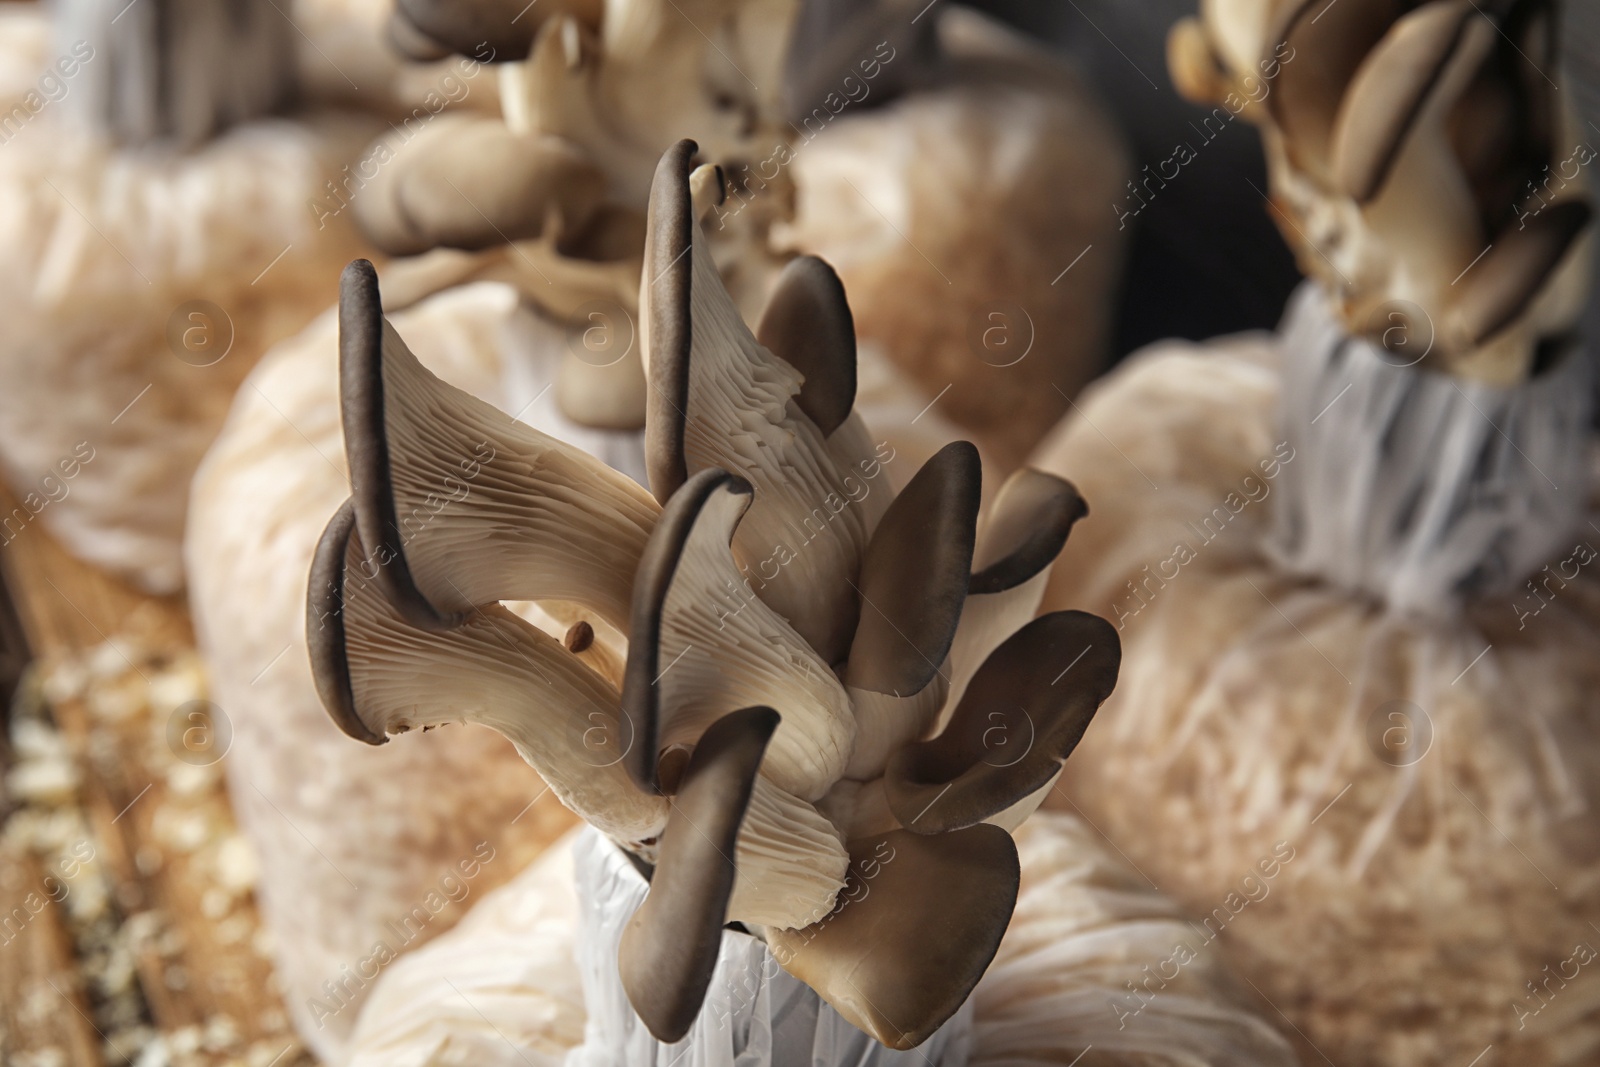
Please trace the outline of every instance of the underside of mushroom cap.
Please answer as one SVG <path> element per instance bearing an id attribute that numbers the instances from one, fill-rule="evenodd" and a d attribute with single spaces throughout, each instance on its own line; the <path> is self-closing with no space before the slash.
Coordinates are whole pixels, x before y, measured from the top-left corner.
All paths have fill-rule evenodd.
<path id="1" fill-rule="evenodd" d="M 386 742 L 388 735 L 460 721 L 489 726 L 507 737 L 564 804 L 619 841 L 637 845 L 656 836 L 667 817 L 665 801 L 636 791 L 621 764 L 629 741 L 616 690 L 553 639 L 495 604 L 469 611 L 453 629 L 425 630 L 408 623 L 392 606 L 374 577 L 377 567 L 361 542 L 349 501 L 331 519 L 318 546 L 312 569 L 307 633 L 314 678 L 325 708 L 345 733 L 374 745 Z"/>
<path id="2" fill-rule="evenodd" d="M 1000 645 L 980 667 L 945 730 L 935 739 L 908 744 L 891 758 L 884 780 L 889 805 L 908 830 L 921 834 L 941 834 L 988 820 L 1049 785 L 1115 684 L 1122 652 L 1115 628 L 1097 616 L 1068 610 L 1036 618 Z"/>
<path id="3" fill-rule="evenodd" d="M 849 1022 L 892 1049 L 911 1049 L 924 1041 L 962 1005 L 992 960 L 1015 907 L 1020 878 L 1019 860 L 1010 835 L 997 827 L 982 825 L 935 836 L 922 836 L 902 830 L 850 841 L 850 875 L 833 913 L 804 931 L 769 931 L 769 947 L 782 967 L 812 987 Z"/>
<path id="4" fill-rule="evenodd" d="M 642 789 L 659 790 L 658 753 L 674 745 L 690 745 L 711 722 L 737 708 L 760 703 L 783 708 L 784 722 L 771 743 L 763 770 L 777 785 L 808 801 L 818 799 L 841 774 L 854 744 L 855 724 L 848 697 L 828 666 L 783 619 L 756 596 L 734 562 L 729 545 L 752 503 L 750 485 L 723 471 L 711 469 L 697 473 L 669 500 L 643 554 L 636 581 L 622 703 L 638 742 L 628 758 L 629 771 Z"/>
<path id="5" fill-rule="evenodd" d="M 662 156 L 651 192 L 644 278 L 640 298 L 649 390 L 646 447 L 651 489 L 664 501 L 694 472 L 716 466 L 739 475 L 755 488 L 755 499 L 735 538 L 735 555 L 749 567 L 774 562 L 772 575 L 763 574 L 757 593 L 830 664 L 843 659 L 856 623 L 855 582 L 866 537 L 865 514 L 853 504 L 821 430 L 795 401 L 803 387 L 800 373 L 757 342 L 725 289 L 694 214 L 690 177 L 695 143 L 683 140 Z"/>
<path id="6" fill-rule="evenodd" d="M 732 857 L 767 742 L 779 725 L 779 715 L 770 708 L 758 707 L 727 713 L 705 731 L 690 758 L 660 841 L 649 892 L 622 934 L 618 958 L 622 984 L 633 1006 L 657 1040 L 671 1044 L 684 1037 L 698 1014 L 717 961 L 736 873 Z"/>
<path id="7" fill-rule="evenodd" d="M 340 304 L 341 399 L 357 527 L 365 544 L 373 545 L 380 588 L 410 623 L 427 628 L 449 628 L 469 607 L 501 600 L 564 600 L 586 605 L 620 630 L 628 627 L 634 573 L 659 509 L 638 485 L 582 451 L 543 434 L 442 381 L 422 367 L 382 315 L 375 271 L 365 260 L 346 268 Z"/>

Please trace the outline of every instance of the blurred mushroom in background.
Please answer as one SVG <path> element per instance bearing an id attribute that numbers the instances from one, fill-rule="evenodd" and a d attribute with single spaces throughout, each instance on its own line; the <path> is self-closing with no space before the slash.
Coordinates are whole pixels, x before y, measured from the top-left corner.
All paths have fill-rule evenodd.
<path id="1" fill-rule="evenodd" d="M 320 221 L 307 209 L 378 124 L 374 118 L 309 106 L 290 117 L 267 117 L 289 106 L 297 95 L 292 28 L 269 0 L 224 5 L 157 0 L 129 7 L 112 0 L 65 0 L 54 7 L 47 51 L 22 49 L 10 77 L 30 86 L 0 118 L 0 314 L 8 326 L 0 348 L 0 469 L 19 504 L 3 521 L 6 543 L 40 522 L 77 555 L 154 592 L 172 592 L 182 585 L 180 550 L 189 477 L 224 416 L 234 391 L 259 354 L 312 318 L 340 264 L 364 247 L 346 218 Z M 39 19 L 17 11 L 0 28 L 9 43 L 38 36 Z"/>
<path id="2" fill-rule="evenodd" d="M 1173 77 L 1192 95 L 1261 125 L 1270 175 L 1266 206 L 1308 275 L 1276 333 L 1150 347 L 1093 388 L 1033 458 L 1040 467 L 1073 478 L 1097 504 L 1080 529 L 1085 549 L 1056 573 L 1045 605 L 1110 612 L 1126 645 L 1123 681 L 1062 787 L 1150 875 L 1196 909 L 1226 898 L 1253 865 L 1282 844 L 1296 855 L 1270 897 L 1210 912 L 1241 970 L 1298 1028 L 1304 1056 L 1374 1064 L 1469 1062 L 1490 1046 L 1519 1063 L 1587 1064 L 1600 1044 L 1595 994 L 1573 985 L 1554 1006 L 1529 979 L 1571 957 L 1600 916 L 1595 823 L 1600 756 L 1593 729 L 1597 616 L 1593 358 L 1579 327 L 1592 293 L 1591 136 L 1572 110 L 1557 7 L 1547 3 L 1208 2 L 1170 36 Z"/>

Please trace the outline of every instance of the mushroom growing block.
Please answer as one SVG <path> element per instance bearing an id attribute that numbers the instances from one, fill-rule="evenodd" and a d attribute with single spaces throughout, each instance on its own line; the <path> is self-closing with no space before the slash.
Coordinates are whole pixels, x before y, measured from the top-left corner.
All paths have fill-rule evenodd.
<path id="1" fill-rule="evenodd" d="M 1600 924 L 1595 647 L 1600 638 L 1592 359 L 1575 321 L 1591 290 L 1587 179 L 1543 183 L 1586 138 L 1566 112 L 1554 6 L 1542 3 L 1208 3 L 1169 40 L 1177 80 L 1260 122 L 1267 143 L 1271 209 L 1311 280 L 1294 295 L 1276 335 L 1154 346 L 1094 388 L 1033 458 L 1043 470 L 1072 471 L 1096 503 L 1044 602 L 1109 613 L 1125 645 L 1122 681 L 1062 779 L 1063 792 L 1148 874 L 1208 919 L 1244 975 L 1294 1022 L 1305 1059 L 1367 1064 L 1468 1063 L 1483 1054 L 1555 1066 L 1591 1063 L 1600 1044 L 1600 991 L 1567 978 L 1554 1000 L 1541 985 Z"/>

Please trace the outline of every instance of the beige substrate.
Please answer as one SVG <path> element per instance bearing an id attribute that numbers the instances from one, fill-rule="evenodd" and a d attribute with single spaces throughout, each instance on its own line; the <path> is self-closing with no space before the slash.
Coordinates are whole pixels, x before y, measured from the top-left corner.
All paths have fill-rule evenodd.
<path id="1" fill-rule="evenodd" d="M 1119 624 L 1125 653 L 1121 681 L 1069 763 L 1065 793 L 1154 882 L 1208 922 L 1240 971 L 1295 1023 L 1304 1059 L 1375 1067 L 1463 1067 L 1493 1045 L 1492 1062 L 1552 1066 L 1595 1063 L 1600 1041 L 1600 661 L 1600 523 L 1594 516 L 1552 563 L 1544 593 L 1473 605 L 1466 617 L 1433 623 L 1395 618 L 1367 600 L 1281 573 L 1261 554 L 1278 484 L 1295 459 L 1274 428 L 1279 377 L 1271 338 L 1238 336 L 1203 346 L 1165 344 L 1146 351 L 1084 395 L 1082 409 L 1043 444 L 1034 463 L 1074 480 L 1092 507 L 1054 573 L 1045 607 L 1095 610 Z M 1260 865 L 1276 858 L 1281 868 L 1267 880 Z"/>
<path id="2" fill-rule="evenodd" d="M 298 122 L 267 120 L 240 127 L 192 154 L 122 151 L 75 131 L 47 110 L 0 150 L 0 320 L 6 326 L 0 356 L 0 470 L 22 505 L 6 519 L 4 541 L 23 535 L 34 521 L 49 527 L 73 553 L 155 592 L 171 592 L 183 583 L 179 547 L 190 475 L 220 425 L 239 382 L 265 348 L 303 326 L 325 302 L 344 263 L 362 248 L 347 220 L 319 229 L 307 203 L 372 134 L 372 120 L 327 115 Z"/>

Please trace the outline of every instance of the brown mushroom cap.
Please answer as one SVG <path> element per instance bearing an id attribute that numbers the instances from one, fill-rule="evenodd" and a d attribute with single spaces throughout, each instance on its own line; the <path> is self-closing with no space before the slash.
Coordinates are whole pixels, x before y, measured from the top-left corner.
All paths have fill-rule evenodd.
<path id="1" fill-rule="evenodd" d="M 327 524 L 315 550 L 309 578 L 306 631 L 314 684 L 324 709 L 345 734 L 372 745 L 380 745 L 388 742 L 388 736 L 369 727 L 356 711 L 346 651 L 344 605 L 345 564 L 350 541 L 355 528 L 355 513 L 352 501 L 346 499 Z"/>
<path id="2" fill-rule="evenodd" d="M 661 669 L 660 654 L 667 598 L 691 534 L 706 503 L 718 489 L 746 499 L 754 493 L 748 483 L 720 470 L 705 470 L 679 489 L 667 502 L 643 554 L 635 577 L 627 662 L 624 675 L 622 706 L 636 741 L 624 763 L 638 786 L 649 793 L 661 793 L 660 767 Z"/>
<path id="3" fill-rule="evenodd" d="M 1328 175 L 1330 142 L 1340 100 L 1363 60 L 1405 8 L 1402 0 L 1339 0 L 1331 4 L 1323 0 L 1292 0 L 1281 12 L 1274 31 L 1268 34 L 1267 55 L 1294 56 L 1293 61 L 1284 63 L 1273 91 L 1265 99 L 1265 105 L 1285 135 L 1287 150 L 1301 168 L 1324 180 Z"/>
<path id="4" fill-rule="evenodd" d="M 891 504 L 874 533 L 863 561 L 860 585 L 862 612 L 850 650 L 847 682 L 851 687 L 905 696 L 919 692 L 934 678 L 951 646 L 968 589 L 981 491 L 981 462 L 972 444 L 958 441 L 946 446 L 928 460 Z"/>
<path id="5" fill-rule="evenodd" d="M 781 967 L 813 988 L 850 1023 L 892 1049 L 911 1049 L 924 1041 L 961 1007 L 994 957 L 1015 906 L 1021 874 L 1017 853 L 1009 834 L 995 826 L 979 825 L 933 837 L 898 831 L 850 841 L 851 871 L 834 913 L 803 930 L 769 930 L 769 946 Z"/>
<path id="6" fill-rule="evenodd" d="M 854 406 L 857 382 L 857 358 L 854 322 L 841 280 L 826 262 L 814 256 L 801 256 L 789 262 L 781 273 L 755 333 L 760 343 L 800 372 L 806 378 L 796 403 L 827 437 L 848 418 Z"/>
<path id="7" fill-rule="evenodd" d="M 685 449 L 692 331 L 691 294 L 692 281 L 693 199 L 687 185 L 697 144 L 689 140 L 680 140 L 665 152 L 658 163 L 651 189 L 644 262 L 644 283 L 641 289 L 641 311 L 647 340 L 650 413 L 646 423 L 646 455 L 650 488 L 663 504 L 687 480 L 689 473 Z"/>
<path id="8" fill-rule="evenodd" d="M 890 759 L 884 779 L 889 806 L 907 829 L 920 834 L 941 834 L 988 820 L 1050 783 L 1115 685 L 1121 654 L 1117 631 L 1100 617 L 1067 610 L 1039 617 L 1002 643 L 980 667 L 945 730 L 935 739 L 906 745 Z"/>
<path id="9" fill-rule="evenodd" d="M 1460 283 L 1459 328 L 1471 344 L 1483 344 L 1516 320 L 1532 302 L 1573 247 L 1594 216 L 1587 202 L 1573 200 L 1554 205 L 1531 218 L 1523 229 L 1508 229 Z"/>
<path id="10" fill-rule="evenodd" d="M 1031 468 L 1022 468 L 1012 474 L 999 490 L 989 516 L 978 533 L 968 596 L 990 595 L 1018 587 L 1050 566 L 1061 552 L 1075 523 L 1088 514 L 1088 506 L 1071 482 Z"/>
<path id="11" fill-rule="evenodd" d="M 465 113 L 445 113 L 435 117 L 416 134 L 397 133 L 378 142 L 369 154 L 377 173 L 352 203 L 358 225 L 371 241 L 390 255 L 414 255 L 440 246 L 475 251 L 542 236 L 552 223 L 563 234 L 578 233 L 593 222 L 603 206 L 606 189 L 605 173 L 572 145 L 557 137 L 512 132 L 499 118 Z"/>
<path id="12" fill-rule="evenodd" d="M 690 757 L 659 844 L 658 857 L 648 894 L 623 931 L 618 957 L 621 981 L 632 1005 L 657 1040 L 671 1044 L 683 1038 L 698 1015 L 715 968 L 736 874 L 734 858 L 740 829 L 767 743 L 779 725 L 779 715 L 770 708 L 756 707 L 728 713 L 704 732 Z"/>

